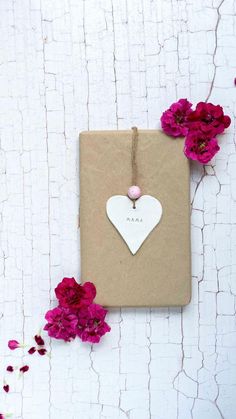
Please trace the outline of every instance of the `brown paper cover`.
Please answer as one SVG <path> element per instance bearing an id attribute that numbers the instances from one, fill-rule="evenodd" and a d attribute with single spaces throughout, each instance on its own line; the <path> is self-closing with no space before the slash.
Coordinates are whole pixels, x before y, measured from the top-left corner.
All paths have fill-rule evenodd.
<path id="1" fill-rule="evenodd" d="M 138 172 L 138 183 L 144 194 L 149 194 L 155 197 L 161 202 L 163 209 L 162 219 L 145 241 L 136 255 L 132 255 L 126 244 L 109 220 L 106 214 L 106 202 L 112 195 L 126 195 L 127 190 L 131 183 L 131 131 L 99 131 L 81 132 L 80 137 L 80 212 L 81 244 L 81 272 L 82 282 L 89 281 L 94 282 L 97 288 L 96 302 L 106 306 L 180 306 L 185 305 L 190 301 L 191 295 L 190 231 L 189 163 L 183 153 L 183 140 L 170 138 L 160 131 L 155 130 L 140 130 L 137 154 Z"/>

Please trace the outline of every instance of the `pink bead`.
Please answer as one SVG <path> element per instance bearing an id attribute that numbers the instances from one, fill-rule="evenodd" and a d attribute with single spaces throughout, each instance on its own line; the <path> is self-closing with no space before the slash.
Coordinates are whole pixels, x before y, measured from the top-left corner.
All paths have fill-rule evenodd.
<path id="1" fill-rule="evenodd" d="M 130 187 L 129 186 L 128 192 L 128 196 L 131 200 L 135 200 L 139 198 L 140 198 L 141 194 L 141 190 L 139 186 L 134 185 Z"/>

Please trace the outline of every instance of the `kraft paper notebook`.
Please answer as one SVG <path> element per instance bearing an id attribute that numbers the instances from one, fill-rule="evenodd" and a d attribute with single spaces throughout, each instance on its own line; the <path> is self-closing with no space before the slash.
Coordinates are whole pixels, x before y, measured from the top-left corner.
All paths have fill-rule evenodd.
<path id="1" fill-rule="evenodd" d="M 80 137 L 80 218 L 81 240 L 81 274 L 82 282 L 91 281 L 96 285 L 97 291 L 96 302 L 109 307 L 130 306 L 181 306 L 189 303 L 191 296 L 190 229 L 189 163 L 183 153 L 183 140 L 170 138 L 158 130 L 140 130 L 137 154 L 137 159 L 139 178 L 139 184 L 144 194 L 150 195 L 156 198 L 161 202 L 163 211 L 160 222 L 151 232 L 135 255 L 132 254 L 122 237 L 108 218 L 106 211 L 107 200 L 113 195 L 126 195 L 128 189 L 131 185 L 131 130 L 125 131 L 99 131 L 81 132 Z"/>

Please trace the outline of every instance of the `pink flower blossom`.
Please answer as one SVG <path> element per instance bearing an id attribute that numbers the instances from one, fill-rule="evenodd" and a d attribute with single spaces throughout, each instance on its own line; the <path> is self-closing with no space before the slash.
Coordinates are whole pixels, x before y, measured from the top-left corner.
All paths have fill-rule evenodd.
<path id="1" fill-rule="evenodd" d="M 224 115 L 223 108 L 219 105 L 214 105 L 211 103 L 199 102 L 196 107 L 195 111 L 188 115 L 189 127 L 190 130 L 196 130 L 200 128 L 202 131 L 210 137 L 213 138 L 218 134 L 220 134 L 230 125 L 231 121 L 230 117 L 228 115 Z"/>
<path id="2" fill-rule="evenodd" d="M 76 334 L 76 329 L 78 321 L 77 316 L 68 309 L 61 307 L 57 307 L 51 310 L 46 313 L 45 318 L 48 322 L 44 328 L 48 333 L 49 336 L 58 339 L 62 339 L 65 341 L 70 341 L 75 338 Z"/>
<path id="3" fill-rule="evenodd" d="M 96 290 L 95 286 L 91 283 L 87 282 L 82 285 L 78 284 L 74 278 L 64 278 L 61 283 L 59 283 L 55 290 L 56 296 L 59 301 L 59 305 L 64 308 L 77 309 L 81 307 L 87 306 L 91 304 L 96 295 Z"/>
<path id="4" fill-rule="evenodd" d="M 184 152 L 187 158 L 194 160 L 196 160 L 201 163 L 204 164 L 208 163 L 220 149 L 216 138 L 208 138 L 202 131 L 198 130 L 199 131 L 190 131 L 187 136 L 185 141 Z"/>
<path id="5" fill-rule="evenodd" d="M 22 366 L 19 370 L 21 373 L 24 373 L 28 371 L 29 370 L 29 366 L 27 365 Z"/>
<path id="6" fill-rule="evenodd" d="M 9 372 L 13 372 L 14 371 L 14 367 L 10 365 L 8 366 L 7 366 L 6 370 Z"/>
<path id="7" fill-rule="evenodd" d="M 189 126 L 188 118 L 192 111 L 192 107 L 191 109 L 192 104 L 186 99 L 181 99 L 177 102 L 172 104 L 169 109 L 164 112 L 161 117 L 161 123 L 163 131 L 168 135 L 175 137 L 182 137 L 187 135 L 188 131 L 188 124 Z"/>
<path id="8" fill-rule="evenodd" d="M 84 343 L 85 341 L 93 343 L 98 343 L 103 335 L 111 330 L 109 326 L 105 321 L 105 317 L 108 312 L 103 307 L 97 304 L 91 304 L 91 305 L 78 311 L 78 321 L 77 334 L 81 339 Z"/>
<path id="9" fill-rule="evenodd" d="M 3 414 L 0 413 L 0 419 L 5 419 Z"/>
<path id="10" fill-rule="evenodd" d="M 14 350 L 21 347 L 20 343 L 18 341 L 14 340 L 10 340 L 9 339 L 8 344 L 9 349 Z"/>

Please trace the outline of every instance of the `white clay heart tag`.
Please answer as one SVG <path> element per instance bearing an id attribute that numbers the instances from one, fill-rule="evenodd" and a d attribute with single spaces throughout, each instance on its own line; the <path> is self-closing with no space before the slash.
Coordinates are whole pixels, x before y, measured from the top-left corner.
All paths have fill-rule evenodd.
<path id="1" fill-rule="evenodd" d="M 162 205 L 157 199 L 149 195 L 142 195 L 136 202 L 136 208 L 133 208 L 133 203 L 127 196 L 115 195 L 108 199 L 106 206 L 107 216 L 123 238 L 133 255 L 137 252 L 145 240 L 151 232 L 160 221 L 162 214 Z"/>

